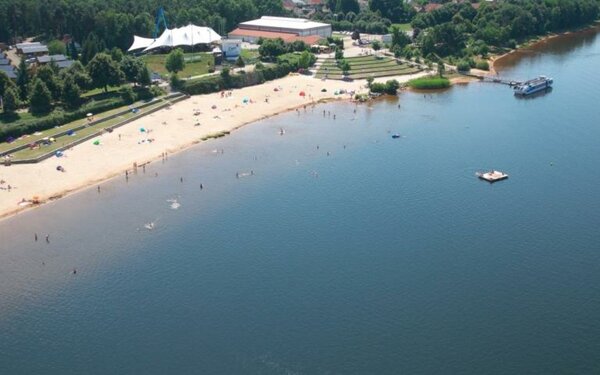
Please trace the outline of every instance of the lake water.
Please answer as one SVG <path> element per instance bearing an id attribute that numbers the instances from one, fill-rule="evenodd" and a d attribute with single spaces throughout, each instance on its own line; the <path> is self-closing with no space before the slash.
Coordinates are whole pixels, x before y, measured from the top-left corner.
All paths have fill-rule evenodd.
<path id="1" fill-rule="evenodd" d="M 554 91 L 532 99 L 516 99 L 508 86 L 477 82 L 430 95 L 403 92 L 399 98 L 358 106 L 338 102 L 275 117 L 148 166 L 145 174 L 103 183 L 100 195 L 93 188 L 0 223 L 0 374 L 591 374 L 600 372 L 600 175 L 597 171 L 600 158 L 600 39 L 594 31 L 551 41 L 504 63 L 501 76 L 527 79 L 543 73 L 555 78 Z M 491 185 L 476 179 L 475 172 L 493 168 L 508 172 L 510 179 Z M 153 231 L 143 227 L 154 221 Z M 50 232 L 50 245 L 43 239 Z"/>

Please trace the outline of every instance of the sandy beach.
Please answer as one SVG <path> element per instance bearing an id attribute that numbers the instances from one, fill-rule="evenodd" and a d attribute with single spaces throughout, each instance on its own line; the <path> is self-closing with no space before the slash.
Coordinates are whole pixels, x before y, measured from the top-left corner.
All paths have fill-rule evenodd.
<path id="1" fill-rule="evenodd" d="M 182 150 L 200 142 L 206 136 L 225 131 L 232 131 L 240 127 L 283 112 L 329 100 L 351 100 L 350 94 L 334 95 L 339 90 L 367 92 L 365 80 L 346 82 L 330 80 L 324 81 L 304 76 L 290 76 L 260 85 L 232 91 L 223 97 L 218 93 L 191 97 L 167 108 L 151 114 L 98 137 L 99 146 L 92 140 L 65 151 L 65 156 L 60 158 L 53 157 L 37 164 L 27 164 L 0 166 L 0 180 L 4 181 L 0 195 L 0 219 L 38 205 L 20 204 L 23 200 L 28 201 L 37 196 L 42 204 L 87 187 L 94 187 L 101 182 L 121 174 L 125 178 L 126 171 L 132 171 L 134 163 L 141 167 L 145 163 L 161 159 L 164 153 L 171 154 Z M 414 75 L 381 78 L 376 80 L 383 82 L 391 78 L 403 82 L 427 73 L 419 73 Z M 59 165 L 64 168 L 64 172 L 56 171 Z"/>

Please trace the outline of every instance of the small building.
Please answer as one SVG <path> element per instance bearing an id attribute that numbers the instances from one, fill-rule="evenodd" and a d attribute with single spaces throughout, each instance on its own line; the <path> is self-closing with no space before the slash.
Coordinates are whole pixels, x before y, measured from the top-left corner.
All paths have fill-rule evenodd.
<path id="1" fill-rule="evenodd" d="M 221 42 L 221 49 L 224 56 L 226 60 L 232 60 L 236 59 L 240 56 L 242 48 L 242 39 L 223 39 Z"/>
<path id="2" fill-rule="evenodd" d="M 277 38 L 281 38 L 285 41 L 303 40 L 306 44 L 312 44 L 321 39 L 332 36 L 332 28 L 330 24 L 316 22 L 302 18 L 292 18 L 264 16 L 259 19 L 243 22 L 238 25 L 238 28 L 229 33 L 229 38 L 234 39 L 241 39 L 248 42 L 256 42 L 260 37 L 270 39 Z"/>
<path id="3" fill-rule="evenodd" d="M 17 54 L 24 55 L 33 55 L 37 56 L 48 53 L 48 47 L 39 42 L 28 42 L 24 43 L 17 43 L 16 46 Z"/>
<path id="4" fill-rule="evenodd" d="M 68 60 L 68 58 L 61 54 L 57 54 L 59 55 L 46 55 L 37 57 L 36 60 L 38 64 L 43 65 L 52 62 L 52 61 L 57 63 L 60 62 Z"/>
<path id="5" fill-rule="evenodd" d="M 12 79 L 16 79 L 17 78 L 16 73 L 14 69 L 15 68 L 10 65 L 0 65 L 0 72 L 2 72 L 8 76 L 8 78 Z"/>
<path id="6" fill-rule="evenodd" d="M 20 50 L 20 54 L 29 58 L 37 57 L 38 56 L 47 55 L 49 52 L 47 46 L 43 45 L 35 45 L 31 46 L 26 46 L 21 48 Z"/>

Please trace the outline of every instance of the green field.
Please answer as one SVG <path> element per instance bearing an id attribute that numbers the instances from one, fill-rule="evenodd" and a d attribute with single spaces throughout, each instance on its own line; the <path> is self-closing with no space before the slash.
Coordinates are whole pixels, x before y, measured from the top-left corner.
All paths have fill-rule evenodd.
<path id="1" fill-rule="evenodd" d="M 211 53 L 198 52 L 196 53 L 188 53 L 184 54 L 186 62 L 184 70 L 178 73 L 179 77 L 184 78 L 206 74 L 210 68 L 214 68 L 214 57 Z M 169 73 L 166 69 L 165 64 L 167 54 L 153 54 L 142 56 L 142 58 L 150 70 L 159 74 L 164 77 L 168 77 Z"/>
<path id="2" fill-rule="evenodd" d="M 363 79 L 373 77 L 373 78 L 391 76 L 411 74 L 419 71 L 419 69 L 396 61 L 395 59 L 388 57 L 383 57 L 379 58 L 375 56 L 362 56 L 356 57 L 346 58 L 350 65 L 349 77 L 353 79 Z M 315 76 L 317 78 L 323 78 L 326 76 L 330 79 L 343 79 L 342 71 L 337 65 L 335 59 L 328 59 L 323 62 Z"/>
<path id="3" fill-rule="evenodd" d="M 402 31 L 407 31 L 412 30 L 412 27 L 410 23 L 395 23 L 391 25 L 390 30 L 391 32 L 391 27 L 397 27 Z"/>

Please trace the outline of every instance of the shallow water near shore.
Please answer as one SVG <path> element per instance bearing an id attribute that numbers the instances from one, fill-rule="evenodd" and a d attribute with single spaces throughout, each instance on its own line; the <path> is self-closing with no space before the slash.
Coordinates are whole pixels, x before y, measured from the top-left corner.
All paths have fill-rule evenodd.
<path id="1" fill-rule="evenodd" d="M 129 179 L 119 178 L 56 202 L 0 222 L 0 374 L 204 373 L 209 374 L 455 374 L 592 373 L 600 371 L 600 174 L 595 173 L 600 156 L 600 76 L 600 38 L 591 32 L 548 41 L 542 51 L 502 65 L 501 76 L 519 79 L 545 74 L 555 78 L 555 90 L 532 99 L 516 99 L 507 86 L 476 82 L 431 95 L 402 93 L 397 100 L 383 100 L 366 105 L 331 103 L 274 117 L 152 164 Z M 491 185 L 476 179 L 475 172 L 493 168 L 508 172 L 510 179 Z"/>

